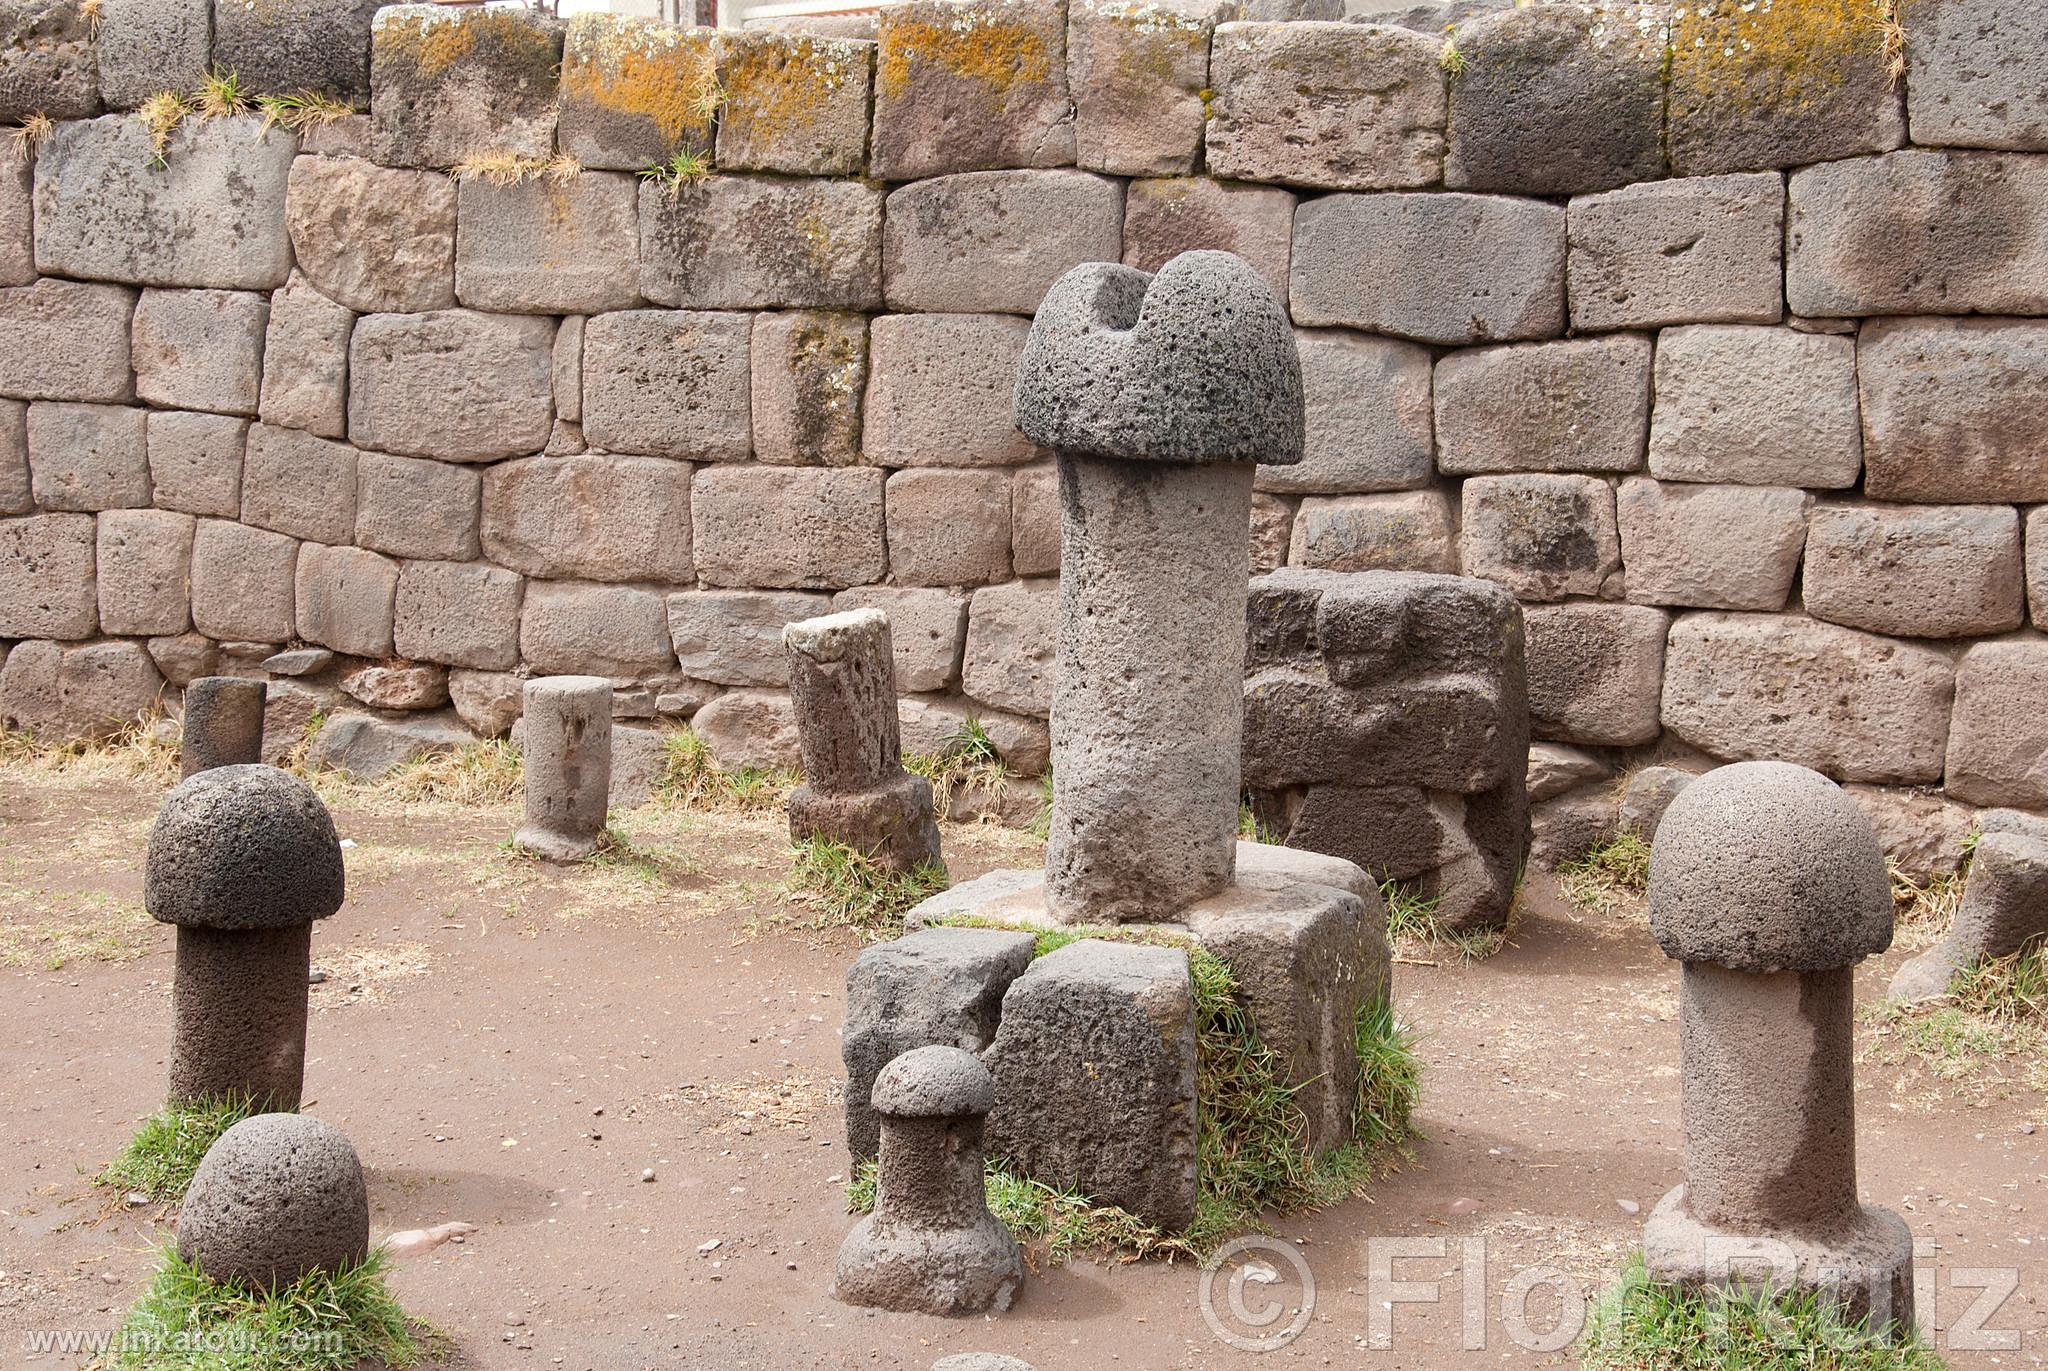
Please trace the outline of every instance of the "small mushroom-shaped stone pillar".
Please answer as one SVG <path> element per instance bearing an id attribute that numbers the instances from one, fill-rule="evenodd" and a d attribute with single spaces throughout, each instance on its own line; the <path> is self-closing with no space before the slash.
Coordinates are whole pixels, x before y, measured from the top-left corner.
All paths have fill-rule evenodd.
<path id="1" fill-rule="evenodd" d="M 1068 271 L 1046 296 L 1021 358 L 1015 396 L 1016 427 L 1029 439 L 1056 452 L 1063 514 L 1057 667 L 1051 715 L 1054 798 L 1046 866 L 1048 902 L 1063 922 L 1163 921 L 1232 884 L 1238 825 L 1250 506 L 1256 464 L 1296 464 L 1303 452 L 1303 392 L 1298 352 L 1286 312 L 1257 272 L 1231 253 L 1182 253 L 1154 275 L 1099 262 Z"/>
<path id="2" fill-rule="evenodd" d="M 1653 933 L 1667 954 L 1681 961 L 1681 1076 L 1685 1181 L 1658 1204 L 1644 1230 L 1645 1257 L 1652 1278 L 1691 1288 L 1748 1283 L 1821 1294 L 1877 1327 L 1913 1325 L 1912 1237 L 1898 1215 L 1858 1202 L 1853 1085 L 1853 967 L 1892 943 L 1894 913 L 1882 847 L 1868 818 L 1841 788 L 1810 769 L 1777 762 L 1753 762 L 1717 768 L 1690 785 L 1669 805 L 1654 845 L 1647 892 Z"/>
<path id="3" fill-rule="evenodd" d="M 205 770 L 221 766 L 253 764 L 261 760 L 267 687 L 263 681 L 236 677 L 202 677 L 189 682 L 184 692 L 180 751 L 181 779 Z"/>
<path id="4" fill-rule="evenodd" d="M 515 845 L 551 861 L 567 863 L 589 858 L 598 848 L 608 817 L 611 769 L 613 686 L 605 677 L 559 676 L 531 680 L 523 687 L 522 746 L 525 787 L 525 818 L 514 837 Z"/>
<path id="5" fill-rule="evenodd" d="M 877 1076 L 871 1098 L 882 1125 L 875 1210 L 858 1224 L 839 1250 L 830 1294 L 848 1304 L 936 1315 L 967 1315 L 1006 1310 L 1023 1276 L 1022 1256 L 1013 1238 L 986 1208 L 982 1132 L 997 1095 L 991 1074 L 973 1054 L 955 1047 L 928 1046 L 899 1055 Z"/>
<path id="6" fill-rule="evenodd" d="M 296 1110 L 302 1094 L 312 922 L 335 913 L 344 900 L 345 876 L 339 843 L 328 811 L 307 785 L 281 769 L 258 765 L 237 765 L 204 770 L 176 786 L 164 800 L 151 836 L 145 870 L 144 903 L 154 919 L 177 926 L 173 1000 L 174 1033 L 169 1070 L 169 1098 L 175 1103 L 247 1096 L 261 1109 Z"/>
<path id="7" fill-rule="evenodd" d="M 366 1259 L 369 1248 L 369 1213 L 364 1173 L 354 1148 L 335 1126 L 308 1115 L 269 1113 L 252 1116 L 227 1129 L 211 1146 L 198 1166 L 181 1208 L 176 1230 L 178 1253 L 212 1279 L 263 1291 L 280 1288 L 315 1270 L 333 1272 Z"/>
<path id="8" fill-rule="evenodd" d="M 942 862 L 930 783 L 903 770 L 890 628 L 886 615 L 870 607 L 787 624 L 783 634 L 799 736 L 804 782 L 789 796 L 788 807 L 792 837 L 799 842 L 820 836 L 865 853 L 889 870 L 902 872 Z"/>

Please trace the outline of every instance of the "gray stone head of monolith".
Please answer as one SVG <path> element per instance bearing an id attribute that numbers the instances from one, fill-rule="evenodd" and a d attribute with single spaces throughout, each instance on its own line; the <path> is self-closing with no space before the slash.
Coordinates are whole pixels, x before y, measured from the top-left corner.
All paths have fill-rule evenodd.
<path id="1" fill-rule="evenodd" d="M 515 845 L 550 861 L 572 863 L 595 854 L 607 825 L 611 779 L 613 686 L 605 677 L 558 676 L 529 680 L 523 688 L 522 749 L 525 790 L 525 819 L 514 835 Z"/>
<path id="2" fill-rule="evenodd" d="M 1048 903 L 1056 918 L 1072 923 L 1169 920 L 1232 883 L 1239 806 L 1242 679 L 1252 486 L 1256 465 L 1298 463 L 1303 453 L 1304 403 L 1299 357 L 1287 313 L 1261 277 L 1243 260 L 1225 252 L 1189 252 L 1153 274 L 1096 262 L 1067 272 L 1044 299 L 1020 361 L 1014 404 L 1018 430 L 1056 453 L 1063 510 L 1060 610 L 1052 719 L 1054 799 L 1046 865 Z"/>
<path id="3" fill-rule="evenodd" d="M 997 1099 L 993 1078 L 974 1054 L 955 1047 L 926 1046 L 897 1056 L 876 1078 L 870 1100 L 882 1123 L 875 1210 L 858 1224 L 839 1250 L 830 1294 L 841 1302 L 896 1311 L 944 1315 L 969 1315 L 1006 1310 L 1023 1276 L 1022 1256 L 1014 1240 L 986 1208 L 982 1132 Z"/>
<path id="4" fill-rule="evenodd" d="M 792 838 L 800 843 L 816 837 L 841 843 L 873 858 L 886 869 L 901 872 L 941 865 L 941 852 L 930 783 L 902 768 L 891 630 L 883 612 L 869 607 L 787 624 L 783 634 L 804 779 L 787 801 Z"/>
<path id="5" fill-rule="evenodd" d="M 1645 1256 L 1652 1278 L 1689 1288 L 1746 1284 L 1820 1294 L 1879 1328 L 1912 1326 L 1912 1235 L 1896 1214 L 1858 1202 L 1853 1087 L 1853 967 L 1891 943 L 1894 915 L 1882 846 L 1868 818 L 1845 792 L 1817 772 L 1783 763 L 1753 762 L 1719 768 L 1683 789 L 1664 814 L 1653 851 L 1647 896 L 1653 933 L 1667 954 L 1681 961 L 1681 1074 L 1685 1182 L 1661 1200 L 1644 1228 Z"/>
<path id="6" fill-rule="evenodd" d="M 191 680 L 183 693 L 180 753 L 181 779 L 215 767 L 252 764 L 261 761 L 267 686 L 262 680 L 214 676 Z"/>
<path id="7" fill-rule="evenodd" d="M 324 805 L 305 783 L 278 768 L 238 764 L 205 770 L 181 782 L 163 801 L 151 837 L 145 869 L 144 904 L 153 918 L 177 927 L 169 1094 L 174 1103 L 246 1097 L 269 1109 L 296 1109 L 303 1083 L 311 924 L 338 911 L 346 892 L 344 867 L 335 827 Z"/>
<path id="8" fill-rule="evenodd" d="M 225 1131 L 206 1152 L 186 1194 L 175 1231 L 179 1254 L 213 1280 L 262 1291 L 279 1289 L 314 1271 L 336 1272 L 366 1259 L 369 1249 L 369 1214 L 364 1172 L 354 1148 L 336 1127 L 316 1118 L 293 1113 L 267 1113 L 249 1117 Z"/>

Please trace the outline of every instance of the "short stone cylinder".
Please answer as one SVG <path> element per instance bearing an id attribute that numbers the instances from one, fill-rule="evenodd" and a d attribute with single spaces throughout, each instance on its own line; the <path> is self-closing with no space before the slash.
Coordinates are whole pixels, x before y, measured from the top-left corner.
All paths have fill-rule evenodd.
<path id="1" fill-rule="evenodd" d="M 173 990 L 173 1039 L 169 1067 L 169 1099 L 174 1103 L 193 1104 L 210 1100 L 250 1098 L 258 1111 L 296 1111 L 302 1098 L 312 926 L 308 924 L 237 932 L 185 926 L 178 929 Z"/>
<path id="2" fill-rule="evenodd" d="M 554 862 L 572 862 L 586 859 L 598 849 L 609 811 L 613 691 L 610 681 L 599 677 L 564 676 L 530 680 L 523 689 L 523 760 L 525 779 L 525 818 L 515 835 L 516 845 Z"/>
<path id="3" fill-rule="evenodd" d="M 237 677 L 203 677 L 190 682 L 184 691 L 180 754 L 181 779 L 220 766 L 252 764 L 261 762 L 267 689 L 264 681 Z"/>
<path id="4" fill-rule="evenodd" d="M 1255 467 L 1248 463 L 1183 464 L 1061 454 L 1058 465 L 1063 514 L 1057 668 L 1052 715 L 1054 805 L 1046 863 L 1048 898 L 1055 915 L 1067 922 L 1167 921 L 1232 883 L 1240 797 L 1243 646 L 1249 566 L 1248 532 Z"/>

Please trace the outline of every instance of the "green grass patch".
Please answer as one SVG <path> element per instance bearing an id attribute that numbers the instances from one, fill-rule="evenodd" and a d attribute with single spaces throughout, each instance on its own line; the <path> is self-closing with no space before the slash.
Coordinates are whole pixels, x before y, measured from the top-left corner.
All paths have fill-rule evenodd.
<path id="1" fill-rule="evenodd" d="M 2048 1092 L 2048 941 L 2037 941 L 2016 954 L 1986 960 L 1956 972 L 1943 998 L 1915 1004 L 1881 1003 L 1864 1012 L 1877 1033 L 1872 1055 L 1887 1066 L 1913 1062 L 1930 1076 L 1976 1095 L 2008 1093 L 2015 1083 L 2037 1092 Z"/>
<path id="2" fill-rule="evenodd" d="M 283 1289 L 264 1293 L 213 1281 L 169 1249 L 148 1291 L 130 1308 L 106 1363 L 113 1368 L 145 1368 L 149 1371 L 349 1371 L 366 1362 L 399 1371 L 421 1364 L 436 1336 L 406 1316 L 383 1281 L 386 1256 L 380 1249 L 360 1264 L 338 1273 L 311 1273 Z"/>
<path id="3" fill-rule="evenodd" d="M 947 888 L 947 874 L 942 864 L 923 864 L 907 872 L 892 872 L 877 860 L 842 843 L 814 837 L 794 846 L 787 896 L 793 902 L 813 911 L 812 928 L 848 926 L 869 934 L 900 934 L 905 912 L 923 900 Z"/>
<path id="4" fill-rule="evenodd" d="M 1468 961 L 1481 960 L 1499 952 L 1507 944 L 1508 932 L 1502 929 L 1463 933 L 1447 929 L 1438 918 L 1440 896 L 1424 896 L 1411 885 L 1393 880 L 1381 881 L 1380 891 L 1388 912 L 1388 940 L 1397 946 L 1404 943 L 1431 951 L 1448 952 Z"/>
<path id="5" fill-rule="evenodd" d="M 253 1098 L 239 1096 L 226 1099 L 168 1105 L 143 1121 L 134 1136 L 95 1179 L 96 1184 L 148 1196 L 151 1201 L 168 1204 L 181 1202 L 205 1153 L 224 1131 L 256 1112 Z"/>
<path id="6" fill-rule="evenodd" d="M 676 151 L 669 159 L 642 169 L 638 175 L 660 186 L 670 200 L 678 200 L 684 188 L 707 180 L 713 173 L 713 164 L 708 156 L 690 149 Z"/>
<path id="7" fill-rule="evenodd" d="M 1847 1321 L 1837 1306 L 1814 1295 L 1790 1296 L 1754 1289 L 1689 1293 L 1651 1280 L 1639 1253 L 1624 1270 L 1619 1281 L 1592 1304 L 1579 1350 L 1584 1371 L 1938 1371 L 1947 1363 L 1915 1335 L 1901 1341 L 1873 1334 L 1867 1324 Z"/>
<path id="8" fill-rule="evenodd" d="M 953 819 L 956 802 L 972 800 L 997 801 L 1003 796 L 1010 772 L 996 744 L 978 718 L 971 715 L 946 741 L 938 755 L 912 754 L 902 758 L 905 769 L 926 779 L 932 788 L 935 815 L 941 819 Z"/>
<path id="9" fill-rule="evenodd" d="M 1632 908 L 1646 894 L 1652 846 L 1633 831 L 1626 831 L 1593 846 L 1582 859 L 1560 864 L 1555 870 L 1561 890 L 1577 907 L 1605 915 L 1621 908 Z"/>
<path id="10" fill-rule="evenodd" d="M 1191 1250 L 1177 1238 L 1117 1207 L 1099 1205 L 1078 1193 L 1023 1176 L 1002 1161 L 988 1160 L 984 1169 L 985 1198 L 990 1211 L 1029 1253 L 1035 1265 L 1058 1265 L 1079 1252 L 1114 1252 L 1133 1259 L 1156 1254 L 1171 1256 L 1191 1255 Z M 859 1165 L 847 1187 L 849 1212 L 869 1213 L 875 1204 L 878 1165 L 872 1159 Z"/>
<path id="11" fill-rule="evenodd" d="M 763 812 L 781 807 L 796 784 L 796 776 L 786 771 L 748 767 L 726 770 L 718 765 L 703 740 L 692 730 L 680 729 L 664 734 L 665 756 L 663 771 L 653 787 L 655 798 L 663 803 L 684 808 Z"/>

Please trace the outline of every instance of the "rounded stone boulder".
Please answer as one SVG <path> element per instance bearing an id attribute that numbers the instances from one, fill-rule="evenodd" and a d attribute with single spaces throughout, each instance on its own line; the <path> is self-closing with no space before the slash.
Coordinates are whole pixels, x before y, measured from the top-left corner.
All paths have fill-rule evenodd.
<path id="1" fill-rule="evenodd" d="M 996 1106 L 996 1087 L 991 1073 L 975 1055 L 960 1048 L 936 1045 L 914 1049 L 895 1057 L 876 1078 L 870 1099 L 877 1114 L 894 1118 L 954 1118 L 987 1116 Z"/>
<path id="2" fill-rule="evenodd" d="M 368 1257 L 369 1215 L 364 1173 L 354 1148 L 337 1128 L 307 1115 L 275 1113 L 255 1115 L 226 1130 L 201 1160 L 184 1202 L 176 1229 L 178 1252 L 215 1281 L 234 1282 L 256 1289 L 280 1288 L 315 1270 L 335 1271 Z"/>
<path id="3" fill-rule="evenodd" d="M 336 830 L 324 805 L 304 782 L 277 767 L 237 765 L 204 770 L 181 782 L 165 797 L 151 835 L 145 871 L 144 905 L 156 920 L 178 926 L 233 931 L 285 928 L 328 917 L 341 907 L 345 890 L 344 866 Z"/>
<path id="4" fill-rule="evenodd" d="M 1043 301 L 1020 361 L 1014 401 L 1016 427 L 1034 443 L 1071 454 L 1162 462 L 1295 464 L 1302 459 L 1304 428 L 1303 382 L 1297 346 L 1286 311 L 1263 279 L 1245 260 L 1225 252 L 1197 251 L 1178 255 L 1154 275 L 1113 263 L 1083 263 L 1062 276 Z"/>
<path id="5" fill-rule="evenodd" d="M 1669 957 L 1757 974 L 1846 968 L 1891 946 L 1895 918 L 1883 848 L 1868 817 L 1840 787 L 1811 769 L 1779 762 L 1747 762 L 1715 769 L 1690 784 L 1671 802 L 1658 828 L 1651 859 L 1647 896 L 1653 934 Z"/>

